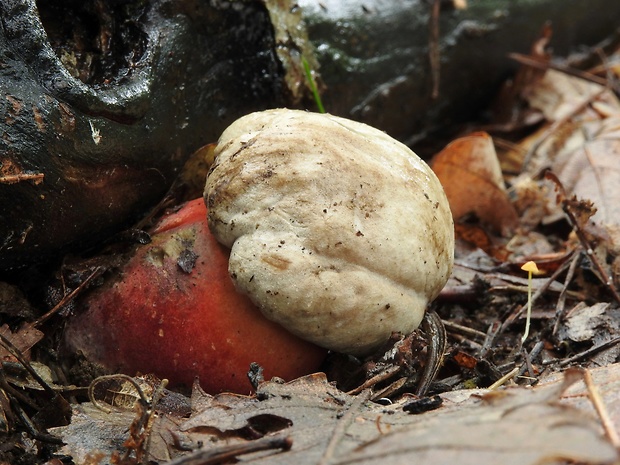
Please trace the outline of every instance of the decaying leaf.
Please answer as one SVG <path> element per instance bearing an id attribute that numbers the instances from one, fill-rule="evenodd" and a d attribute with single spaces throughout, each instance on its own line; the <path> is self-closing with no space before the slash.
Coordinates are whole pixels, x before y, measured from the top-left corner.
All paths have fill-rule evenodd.
<path id="1" fill-rule="evenodd" d="M 60 436 L 65 444 L 61 450 L 63 454 L 71 455 L 75 464 L 108 464 L 112 455 L 122 453 L 125 449 L 124 443 L 128 438 L 128 430 L 135 416 L 135 411 L 115 409 L 111 412 L 105 412 L 97 408 L 90 403 L 84 403 L 74 407 L 71 424 L 67 426 L 51 429 L 52 433 Z M 163 464 L 182 453 L 175 445 L 174 431 L 177 427 L 179 420 L 171 416 L 162 416 L 156 419 L 150 437 L 148 449 L 149 453 L 149 459 Z"/>
<path id="2" fill-rule="evenodd" d="M 455 140 L 434 157 L 432 167 L 442 184 L 448 198 L 453 216 L 456 221 L 471 213 L 475 214 L 479 220 L 491 226 L 497 231 L 508 237 L 517 225 L 518 219 L 516 212 L 507 195 L 498 159 L 491 138 L 488 134 L 480 132 Z"/>
<path id="3" fill-rule="evenodd" d="M 578 342 L 583 347 L 589 343 L 591 347 L 603 347 L 586 360 L 582 362 L 582 366 L 605 366 L 615 362 L 620 354 L 620 344 L 616 343 L 620 329 L 620 309 L 612 307 L 610 303 L 599 302 L 590 306 L 580 301 L 564 315 L 560 322 L 557 334 L 558 340 L 565 343 Z"/>
<path id="4" fill-rule="evenodd" d="M 327 463 L 363 463 L 410 464 L 497 463 L 518 464 L 551 463 L 557 459 L 577 460 L 586 463 L 612 463 L 617 457 L 615 450 L 601 435 L 597 422 L 583 412 L 555 404 L 568 383 L 557 382 L 544 388 L 532 389 L 517 388 L 488 394 L 481 398 L 469 391 L 444 394 L 444 407 L 419 415 L 407 415 L 402 408 L 405 401 L 388 406 L 361 401 L 336 390 L 319 375 L 284 384 L 264 383 L 258 394 L 263 400 L 238 397 L 235 402 L 230 396 L 226 400 L 227 408 L 218 411 L 219 417 L 206 410 L 181 425 L 181 430 L 195 439 L 197 431 L 221 431 L 230 427 L 231 423 L 237 428 L 258 415 L 276 415 L 289 418 L 292 424 L 285 432 L 292 438 L 293 446 L 289 452 L 276 454 L 262 453 L 244 458 L 248 463 L 282 464 L 315 464 L 323 460 Z M 208 436 L 202 435 L 202 442 L 208 443 Z"/>
<path id="5" fill-rule="evenodd" d="M 526 94 L 529 105 L 541 111 L 549 123 L 539 131 L 521 142 L 520 147 L 529 153 L 525 160 L 525 173 L 521 176 L 536 175 L 546 168 L 550 168 L 556 175 L 570 196 L 590 200 L 596 209 L 596 213 L 592 218 L 594 222 L 609 229 L 612 249 L 620 246 L 620 207 L 616 200 L 620 194 L 620 170 L 618 161 L 620 157 L 620 102 L 613 92 L 601 85 L 553 70 L 547 70 L 543 78 L 532 86 Z M 554 217 L 560 216 L 557 209 Z"/>
<path id="6" fill-rule="evenodd" d="M 580 342 L 590 340 L 594 337 L 595 332 L 599 326 L 601 326 L 605 323 L 601 317 L 609 306 L 609 303 L 600 302 L 592 306 L 588 306 L 580 302 L 576 307 L 571 310 L 567 316 L 565 328 L 566 336 L 573 341 Z"/>
<path id="7" fill-rule="evenodd" d="M 478 390 L 453 391 L 442 395 L 443 406 L 414 416 L 402 410 L 408 399 L 386 406 L 370 402 L 366 395 L 350 396 L 331 385 L 322 374 L 311 375 L 285 384 L 267 382 L 260 385 L 255 397 L 224 394 L 213 397 L 199 393 L 195 400 L 198 408 L 188 420 L 167 416 L 159 416 L 151 433 L 150 446 L 151 460 L 160 463 L 189 454 L 191 450 L 222 450 L 231 445 L 245 445 L 260 437 L 285 436 L 293 443 L 290 450 L 264 450 L 237 457 L 238 462 L 275 465 L 295 463 L 299 465 L 384 463 L 389 465 L 418 463 L 438 465 L 496 463 L 521 465 L 557 462 L 563 460 L 589 464 L 612 464 L 620 458 L 617 451 L 604 437 L 598 421 L 588 412 L 592 409 L 584 400 L 582 384 L 571 389 L 571 396 L 559 402 L 566 389 L 580 377 L 574 374 L 567 378 L 559 377 L 543 386 L 534 388 L 511 388 L 498 391 Z M 77 464 L 98 453 L 99 463 L 122 448 L 135 412 L 115 410 L 112 415 L 96 409 L 90 404 L 83 404 L 76 408 L 71 425 L 53 430 L 66 442 L 63 452 L 73 456 Z M 593 372 L 595 382 L 600 383 L 614 420 L 619 420 L 620 365 L 613 366 Z M 577 400 L 581 408 L 572 407 Z"/>
<path id="8" fill-rule="evenodd" d="M 613 137 L 608 137 L 605 132 L 599 132 L 595 139 L 584 142 L 582 146 L 563 157 L 556 159 L 552 168 L 557 174 L 567 191 L 579 197 L 591 200 L 594 204 L 597 210 L 592 219 L 599 224 L 606 225 L 616 228 L 620 228 L 620 205 L 617 200 L 620 195 L 620 135 L 616 132 Z M 617 124 L 620 125 L 620 116 L 617 116 Z"/>
<path id="9" fill-rule="evenodd" d="M 5 282 L 0 282 L 0 315 L 5 315 L 11 318 L 21 318 L 25 320 L 33 320 L 35 317 L 35 311 L 24 295 L 17 286 L 11 285 Z"/>
<path id="10" fill-rule="evenodd" d="M 596 98 L 617 109 L 619 104 L 612 92 L 608 92 L 604 86 L 578 78 L 556 70 L 549 69 L 545 72 L 544 76 L 531 87 L 526 94 L 527 100 L 531 107 L 542 111 L 547 121 L 554 122 L 568 117 L 581 107 Z"/>
<path id="11" fill-rule="evenodd" d="M 30 360 L 30 349 L 44 337 L 43 333 L 29 324 L 23 324 L 16 332 L 12 332 L 8 326 L 5 324 L 0 327 L 0 334 L 10 342 L 22 355 L 26 360 Z M 14 358 L 5 347 L 0 346 L 0 359 L 5 361 L 14 360 Z"/>

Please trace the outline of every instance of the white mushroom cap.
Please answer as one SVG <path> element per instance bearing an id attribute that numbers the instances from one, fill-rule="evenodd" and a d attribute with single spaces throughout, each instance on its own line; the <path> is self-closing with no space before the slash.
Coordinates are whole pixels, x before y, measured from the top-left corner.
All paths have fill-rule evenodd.
<path id="1" fill-rule="evenodd" d="M 248 295 L 266 317 L 279 323 L 293 333 L 328 349 L 355 355 L 364 355 L 386 342 L 393 331 L 408 333 L 417 328 L 423 317 L 426 305 L 439 293 L 450 275 L 453 263 L 454 233 L 452 217 L 442 186 L 427 164 L 405 146 L 378 130 L 363 124 L 330 115 L 280 109 L 250 114 L 236 121 L 222 134 L 216 149 L 216 160 L 208 177 L 205 192 L 210 230 L 221 243 L 231 248 L 229 272 L 238 290 Z"/>

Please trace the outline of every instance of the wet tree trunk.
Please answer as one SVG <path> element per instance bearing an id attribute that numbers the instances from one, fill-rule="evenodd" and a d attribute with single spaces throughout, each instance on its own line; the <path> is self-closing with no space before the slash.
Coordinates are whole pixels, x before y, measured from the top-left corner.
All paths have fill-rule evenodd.
<path id="1" fill-rule="evenodd" d="M 299 0 L 301 10 L 282 0 L 200 0 L 111 2 L 0 0 L 0 272 L 26 266 L 99 242 L 135 221 L 163 196 L 188 155 L 205 143 L 213 142 L 231 121 L 251 111 L 286 105 L 313 108 L 301 68 L 301 55 L 321 69 L 325 107 L 332 113 L 369 123 L 408 143 L 431 129 L 464 119 L 481 110 L 514 65 L 507 57 L 508 52 L 527 52 L 546 20 L 552 21 L 555 33 L 552 45 L 560 55 L 582 44 L 596 43 L 620 25 L 620 2 L 605 0 L 470 0 L 468 10 L 442 10 L 440 17 L 441 78 L 438 98 L 432 99 L 428 48 L 430 0 Z M 304 19 L 311 45 L 299 20 Z"/>
<path id="2" fill-rule="evenodd" d="M 606 0 L 470 0 L 465 10 L 442 9 L 439 22 L 440 36 L 439 43 L 441 60 L 438 98 L 432 98 L 432 75 L 429 60 L 429 21 L 432 0 L 299 0 L 308 26 L 308 34 L 316 49 L 325 86 L 324 103 L 328 111 L 367 123 L 385 130 L 396 138 L 410 142 L 437 127 L 468 119 L 480 112 L 496 92 L 500 84 L 518 66 L 507 57 L 510 52 L 528 53 L 533 42 L 538 38 L 545 23 L 549 21 L 553 29 L 552 46 L 554 55 L 561 56 L 599 42 L 620 29 L 620 3 Z"/>

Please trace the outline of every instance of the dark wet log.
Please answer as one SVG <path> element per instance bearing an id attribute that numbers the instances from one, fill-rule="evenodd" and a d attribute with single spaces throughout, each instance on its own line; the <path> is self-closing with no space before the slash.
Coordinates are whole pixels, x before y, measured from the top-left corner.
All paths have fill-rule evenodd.
<path id="1" fill-rule="evenodd" d="M 303 73 L 299 72 L 300 54 L 313 58 L 303 47 L 304 39 L 294 37 L 300 27 L 286 15 L 295 10 L 284 0 L 137 0 L 129 2 L 47 0 L 36 5 L 34 0 L 0 0 L 0 271 L 28 265 L 97 243 L 135 221 L 162 198 L 187 156 L 202 144 L 214 141 L 230 121 L 257 109 L 297 104 L 303 97 Z M 430 130 L 471 116 L 485 106 L 503 79 L 516 65 L 507 58 L 509 52 L 527 52 L 547 19 L 553 22 L 555 52 L 561 55 L 582 44 L 592 44 L 609 35 L 620 23 L 620 2 L 605 0 L 470 0 L 468 10 L 441 12 L 441 78 L 439 98 L 432 100 L 428 52 L 430 0 L 299 0 L 326 87 L 324 102 L 329 112 L 371 124 L 408 143 Z M 273 12 L 279 4 L 284 16 Z M 282 32 L 279 21 L 290 29 Z"/>
<path id="2" fill-rule="evenodd" d="M 222 129 L 243 113 L 284 103 L 281 64 L 276 57 L 271 23 L 265 7 L 259 2 L 212 0 L 110 2 L 54 1 L 41 2 L 39 11 L 33 0 L 1 0 L 0 43 L 0 270 L 29 264 L 71 248 L 91 244 L 130 224 L 163 196 L 189 153 L 204 144 L 216 140 Z"/>
<path id="3" fill-rule="evenodd" d="M 326 89 L 324 103 L 327 111 L 364 122 L 387 131 L 392 137 L 411 142 L 429 130 L 474 116 L 487 104 L 502 82 L 517 65 L 508 58 L 510 52 L 529 53 L 531 44 L 537 39 L 546 21 L 550 21 L 553 29 L 552 47 L 555 55 L 562 56 L 583 46 L 597 43 L 618 29 L 620 22 L 620 2 L 605 0 L 469 0 L 467 10 L 441 9 L 439 21 L 441 62 L 439 96 L 436 100 L 431 97 L 432 86 L 428 52 L 431 0 L 299 0 L 308 28 L 308 34 L 316 48 Z"/>

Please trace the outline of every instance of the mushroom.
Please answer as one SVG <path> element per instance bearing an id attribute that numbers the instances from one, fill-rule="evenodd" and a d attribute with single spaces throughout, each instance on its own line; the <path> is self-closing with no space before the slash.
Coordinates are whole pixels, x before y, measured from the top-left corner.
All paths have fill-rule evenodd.
<path id="1" fill-rule="evenodd" d="M 202 199 L 198 198 L 165 215 L 151 231 L 152 242 L 137 247 L 118 271 L 110 275 L 103 285 L 92 290 L 79 302 L 77 314 L 70 318 L 65 329 L 63 349 L 69 354 L 80 353 L 90 362 L 98 365 L 107 372 L 150 373 L 169 379 L 170 385 L 191 387 L 197 376 L 204 391 L 214 394 L 225 391 L 247 394 L 253 389 L 247 375 L 251 362 L 259 363 L 268 379 L 275 376 L 290 380 L 318 370 L 327 351 L 297 337 L 263 316 L 247 297 L 235 291 L 227 271 L 229 251 L 212 237 L 206 223 L 207 211 Z"/>
<path id="2" fill-rule="evenodd" d="M 247 295 L 266 317 L 280 324 L 296 335 L 328 349 L 359 356 L 368 354 L 388 340 L 392 332 L 410 333 L 419 326 L 428 303 L 436 297 L 447 281 L 453 265 L 454 235 L 452 215 L 441 184 L 426 163 L 405 146 L 382 132 L 367 125 L 331 115 L 284 109 L 277 109 L 249 114 L 228 127 L 217 142 L 215 162 L 208 177 L 205 190 L 209 227 L 218 241 L 231 249 L 228 270 L 237 290 Z"/>

